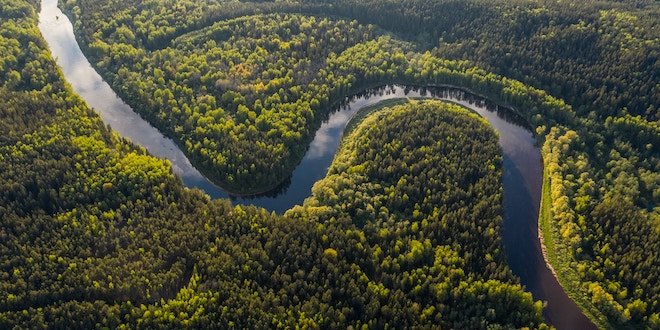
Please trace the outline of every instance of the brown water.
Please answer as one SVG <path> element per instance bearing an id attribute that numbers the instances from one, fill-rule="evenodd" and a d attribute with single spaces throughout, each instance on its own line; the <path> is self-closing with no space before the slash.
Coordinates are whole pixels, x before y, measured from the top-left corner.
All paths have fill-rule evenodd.
<path id="1" fill-rule="evenodd" d="M 312 185 L 325 176 L 339 146 L 345 128 L 350 120 L 360 109 L 384 100 L 406 97 L 425 97 L 455 102 L 476 112 L 488 120 L 499 135 L 499 143 L 503 152 L 504 219 L 503 234 L 506 253 L 510 267 L 536 299 L 548 301 L 544 313 L 548 322 L 560 329 L 587 329 L 595 327 L 568 297 L 547 267 L 542 256 L 537 229 L 542 179 L 542 159 L 533 134 L 521 124 L 519 117 L 509 109 L 499 107 L 488 100 L 456 88 L 389 86 L 371 89 L 346 99 L 343 105 L 337 108 L 319 128 L 305 155 L 288 180 L 276 189 L 268 193 L 250 197 L 235 197 L 214 184 L 198 171 L 173 141 L 165 136 L 143 119 L 121 100 L 90 64 L 82 52 L 75 38 L 70 20 L 57 8 L 57 0 L 42 0 L 39 27 L 64 75 L 75 91 L 101 116 L 102 120 L 121 135 L 144 147 L 153 155 L 170 161 L 174 171 L 188 187 L 201 189 L 213 198 L 230 198 L 235 203 L 256 205 L 281 213 L 304 200 L 310 194 Z"/>

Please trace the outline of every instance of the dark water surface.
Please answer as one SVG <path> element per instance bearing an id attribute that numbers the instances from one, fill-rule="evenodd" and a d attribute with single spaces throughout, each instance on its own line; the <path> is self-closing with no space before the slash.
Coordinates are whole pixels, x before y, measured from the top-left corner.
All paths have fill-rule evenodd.
<path id="1" fill-rule="evenodd" d="M 310 195 L 312 185 L 325 176 L 339 146 L 345 128 L 350 119 L 362 108 L 389 99 L 412 97 L 424 97 L 452 101 L 473 110 L 488 120 L 499 135 L 499 143 L 503 152 L 504 219 L 503 232 L 505 249 L 510 267 L 536 299 L 547 301 L 547 307 L 544 311 L 548 322 L 560 329 L 586 329 L 594 327 L 565 293 L 545 264 L 541 251 L 537 229 L 542 179 L 542 159 L 533 135 L 522 123 L 516 114 L 485 99 L 455 88 L 389 86 L 367 90 L 363 93 L 346 99 L 343 105 L 330 114 L 318 130 L 305 155 L 288 180 L 275 190 L 265 194 L 251 197 L 233 196 L 211 182 L 196 169 L 173 141 L 165 136 L 143 119 L 121 100 L 88 62 L 76 41 L 70 21 L 57 7 L 57 0 L 42 0 L 39 27 L 66 78 L 73 88 L 101 117 L 104 122 L 121 135 L 146 148 L 152 155 L 169 160 L 175 172 L 187 187 L 201 189 L 213 198 L 229 198 L 236 204 L 254 204 L 281 214 Z"/>

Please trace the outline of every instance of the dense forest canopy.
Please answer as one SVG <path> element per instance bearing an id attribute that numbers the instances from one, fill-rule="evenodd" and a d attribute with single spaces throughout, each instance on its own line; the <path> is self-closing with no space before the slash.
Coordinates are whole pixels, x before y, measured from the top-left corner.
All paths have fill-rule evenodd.
<path id="1" fill-rule="evenodd" d="M 326 178 L 315 185 L 310 198 L 281 217 L 254 207 L 233 206 L 227 201 L 211 201 L 201 192 L 184 188 L 168 162 L 159 160 L 108 130 L 99 119 L 66 85 L 37 29 L 38 0 L 0 0 L 0 327 L 194 326 L 283 327 L 287 326 L 344 327 L 348 325 L 397 328 L 433 324 L 449 328 L 520 327 L 544 328 L 540 302 L 534 302 L 507 267 L 501 244 L 501 158 L 495 134 L 481 119 L 457 106 L 439 102 L 418 101 L 387 108 L 369 116 L 346 137 Z M 426 85 L 449 84 L 468 88 L 516 109 L 535 130 L 545 163 L 542 225 L 549 259 L 568 294 L 599 327 L 660 327 L 660 215 L 657 203 L 660 198 L 660 117 L 658 3 L 653 1 L 550 1 L 514 0 L 307 1 L 67 0 L 62 3 L 90 60 L 125 101 L 178 144 L 204 173 L 231 191 L 247 193 L 268 190 L 286 178 L 303 155 L 315 131 L 335 103 L 367 86 L 395 83 Z"/>
<path id="2" fill-rule="evenodd" d="M 571 4 L 549 2 L 411 1 L 339 2 L 330 4 L 320 1 L 298 2 L 256 2 L 176 1 L 176 6 L 164 6 L 158 1 L 116 3 L 79 0 L 70 0 L 65 6 L 80 19 L 75 20 L 79 32 L 104 75 L 133 107 L 178 141 L 205 173 L 226 187 L 241 192 L 259 191 L 283 181 L 299 159 L 328 107 L 348 90 L 355 90 L 367 83 L 407 80 L 426 84 L 423 68 L 413 66 L 410 70 L 423 76 L 408 77 L 409 69 L 400 62 L 414 51 L 428 49 L 437 57 L 471 61 L 486 69 L 516 78 L 570 101 L 579 116 L 601 122 L 611 116 L 611 121 L 653 126 L 657 118 L 660 91 L 656 82 L 659 30 L 653 17 L 655 6 L 641 2 L 634 6 L 607 2 Z M 368 77 L 353 77 L 354 73 L 339 66 L 330 66 L 332 59 L 390 33 L 401 35 L 413 43 L 400 43 L 396 53 L 381 51 L 376 65 L 382 70 L 367 70 Z M 352 18 L 359 21 L 328 20 L 323 13 Z M 452 70 L 463 62 L 447 64 Z M 182 10 L 190 14 L 184 17 L 175 13 Z M 248 16 L 255 13 L 279 13 L 254 16 Z M 375 27 L 358 23 L 377 23 Z M 387 45 L 399 42 L 391 38 Z"/>
<path id="3" fill-rule="evenodd" d="M 624 106 L 631 115 L 641 115 L 650 120 L 660 119 L 657 113 L 660 95 L 657 79 L 659 48 L 657 44 L 659 37 L 657 3 L 651 0 L 633 1 L 589 1 L 571 2 L 516 0 L 466 0 L 409 0 L 327 1 L 323 0 L 234 2 L 216 1 L 169 1 L 173 6 L 163 6 L 160 0 L 108 2 L 69 0 L 67 4 L 83 15 L 84 38 L 99 32 L 105 41 L 117 41 L 117 31 L 133 31 L 132 44 L 149 49 L 162 49 L 179 35 L 211 25 L 217 21 L 257 13 L 281 12 L 334 15 L 358 20 L 361 24 L 374 24 L 418 43 L 419 49 L 430 49 L 439 56 L 454 59 L 468 59 L 489 70 L 518 79 L 562 97 L 578 108 L 581 114 L 586 115 L 592 110 L 601 116 L 617 115 Z M 185 10 L 186 16 L 175 14 Z"/>
<path id="4" fill-rule="evenodd" d="M 353 222 L 351 213 L 322 216 L 298 212 L 297 218 L 277 216 L 253 207 L 234 207 L 225 201 L 211 201 L 198 191 L 185 189 L 172 173 L 169 163 L 152 157 L 106 129 L 95 114 L 65 85 L 37 30 L 35 11 L 28 3 L 12 2 L 12 10 L 3 12 L 3 41 L 3 54 L 14 54 L 2 74 L 29 78 L 3 81 L 0 91 L 4 134 L 0 147 L 1 198 L 0 327 L 75 327 L 80 328 L 138 326 L 145 327 L 282 327 L 287 326 L 338 327 L 353 326 L 396 327 L 437 324 L 456 328 L 495 325 L 506 327 L 543 327 L 540 304 L 524 291 L 503 261 L 498 229 L 501 222 L 500 158 L 495 135 L 483 120 L 461 108 L 441 103 L 412 104 L 389 110 L 396 118 L 383 123 L 385 130 L 398 137 L 366 133 L 363 138 L 378 146 L 393 142 L 429 145 L 427 150 L 404 148 L 405 153 L 388 165 L 389 178 L 414 182 L 436 170 L 427 157 L 465 165 L 465 174 L 456 167 L 443 169 L 443 174 L 471 187 L 467 193 L 458 181 L 449 186 L 423 185 L 435 196 L 432 201 L 417 193 L 396 202 L 401 211 L 411 210 L 407 225 L 424 227 L 425 236 L 397 227 L 405 223 L 384 214 L 368 222 Z M 444 225 L 473 227 L 478 215 L 489 229 L 451 241 L 433 235 L 442 229 L 433 210 L 453 196 L 440 194 L 446 190 L 461 196 L 482 191 L 489 197 L 486 201 L 474 194 L 458 209 L 449 203 L 443 207 L 454 209 Z M 374 240 L 375 228 L 390 242 Z M 415 185 L 403 183 L 398 189 L 418 189 Z M 429 128 L 436 133 L 428 137 L 419 133 Z M 338 160 L 334 167 L 346 166 L 345 160 Z M 345 154 L 358 145 L 345 145 Z M 418 127 L 409 131 L 402 123 Z M 468 137 L 469 143 L 457 143 Z M 464 249 L 472 244 L 474 251 Z"/>

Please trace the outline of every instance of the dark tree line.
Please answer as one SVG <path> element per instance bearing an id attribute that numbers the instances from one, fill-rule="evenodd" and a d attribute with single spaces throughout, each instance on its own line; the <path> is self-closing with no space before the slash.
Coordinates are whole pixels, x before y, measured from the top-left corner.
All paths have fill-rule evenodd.
<path id="1" fill-rule="evenodd" d="M 553 266 L 580 306 L 594 314 L 599 324 L 657 327 L 660 322 L 657 287 L 658 197 L 660 193 L 658 156 L 657 21 L 658 4 L 645 1 L 628 2 L 434 1 L 342 1 L 337 3 L 176 1 L 104 2 L 85 0 L 66 2 L 87 53 L 121 96 L 162 130 L 179 141 L 197 165 L 228 187 L 253 191 L 275 185 L 289 174 L 332 104 L 367 85 L 388 83 L 451 84 L 467 87 L 513 107 L 533 126 L 543 147 L 553 237 L 561 258 Z M 168 166 L 110 134 L 93 114 L 65 87 L 36 28 L 35 2 L 2 1 L 0 57 L 2 204 L 2 309 L 1 321 L 58 324 L 62 315 L 78 315 L 75 320 L 116 324 L 124 322 L 223 322 L 228 326 L 242 320 L 244 326 L 306 324 L 323 326 L 336 319 L 338 326 L 391 320 L 394 327 L 430 322 L 479 327 L 480 322 L 508 323 L 488 301 L 456 311 L 424 308 L 415 300 L 431 288 L 447 290 L 444 284 L 420 279 L 432 274 L 456 274 L 457 284 L 469 283 L 455 293 L 456 305 L 493 296 L 501 285 L 492 279 L 509 283 L 493 238 L 483 239 L 492 262 L 465 253 L 454 240 L 489 227 L 463 227 L 449 236 L 427 237 L 432 247 L 442 237 L 446 247 L 431 251 L 422 237 L 403 239 L 410 229 L 373 221 L 382 215 L 372 202 L 384 197 L 366 175 L 361 196 L 344 196 L 346 212 L 325 205 L 305 214 L 318 221 L 289 221 L 258 210 L 235 208 L 183 189 Z M 428 193 L 423 188 L 440 169 L 428 169 L 426 180 L 401 182 L 401 189 L 381 201 L 388 219 L 425 217 L 431 206 L 456 224 L 475 215 L 460 209 L 463 199 L 473 201 L 495 214 L 493 198 L 470 190 L 452 200 L 448 194 L 418 206 L 407 203 Z M 411 259 L 380 261 L 374 240 L 375 222 L 393 244 L 380 251 L 411 251 Z M 389 167 L 368 172 L 376 183 L 386 173 L 402 170 L 395 151 L 388 155 L 361 149 Z M 529 324 L 538 314 L 526 298 L 515 305 L 526 310 L 514 325 Z M 401 283 L 372 280 L 381 271 L 408 270 Z M 458 275 L 478 265 L 485 266 L 478 281 L 465 281 Z M 435 269 L 419 270 L 414 262 L 430 262 L 434 258 L 444 260 Z M 334 216 L 340 227 L 324 226 Z M 24 309 L 47 306 L 47 313 Z M 360 173 L 366 168 L 345 168 Z M 405 42 L 382 28 L 404 37 Z"/>
<path id="2" fill-rule="evenodd" d="M 93 328 L 142 327 L 175 328 L 240 327 L 253 328 L 276 327 L 404 327 L 442 325 L 456 328 L 497 327 L 543 327 L 540 302 L 536 302 L 517 284 L 502 261 L 497 234 L 482 249 L 496 249 L 486 270 L 475 268 L 480 262 L 460 249 L 459 243 L 432 242 L 427 238 L 403 236 L 386 251 L 408 272 L 384 276 L 393 269 L 380 264 L 384 251 L 363 228 L 347 221 L 331 226 L 332 220 L 296 219 L 278 216 L 254 207 L 231 206 L 228 201 L 211 201 L 199 191 L 185 189 L 167 162 L 154 158 L 107 130 L 98 117 L 65 85 L 37 30 L 35 9 L 19 1 L 11 1 L 0 22 L 2 49 L 4 64 L 0 71 L 3 77 L 19 72 L 21 82 L 2 80 L 0 87 L 0 121 L 3 132 L 0 143 L 0 328 Z M 479 180 L 478 176 L 487 176 L 483 184 L 496 193 L 484 208 L 494 219 L 493 228 L 497 228 L 499 206 L 498 163 L 494 169 L 474 173 L 467 180 Z M 457 110 L 454 114 L 433 119 L 439 126 L 442 120 L 466 121 L 485 132 L 481 138 L 487 143 L 494 162 L 499 161 L 493 134 L 481 123 Z M 413 210 L 410 199 L 397 202 L 402 210 Z M 419 150 L 409 161 L 424 159 Z M 456 134 L 471 135 L 456 128 Z M 413 135 L 406 143 L 416 144 Z"/>

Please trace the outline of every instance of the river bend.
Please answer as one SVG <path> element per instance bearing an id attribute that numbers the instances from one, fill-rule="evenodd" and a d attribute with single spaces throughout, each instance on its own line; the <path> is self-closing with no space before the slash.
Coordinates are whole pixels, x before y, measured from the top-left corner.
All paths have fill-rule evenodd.
<path id="1" fill-rule="evenodd" d="M 547 301 L 547 307 L 543 310 L 547 321 L 558 328 L 567 329 L 595 328 L 569 298 L 545 264 L 538 235 L 538 219 L 543 171 L 542 159 L 533 134 L 521 122 L 512 110 L 500 107 L 488 100 L 459 89 L 448 87 L 433 87 L 429 88 L 394 85 L 371 89 L 348 98 L 332 112 L 319 128 L 304 157 L 286 182 L 271 192 L 251 197 L 233 196 L 210 181 L 195 168 L 173 140 L 165 136 L 136 113 L 120 99 L 90 64 L 76 41 L 71 22 L 57 7 L 57 0 L 42 0 L 39 21 L 39 27 L 65 77 L 73 88 L 100 116 L 103 121 L 122 136 L 147 149 L 151 155 L 170 160 L 174 171 L 187 187 L 201 189 L 213 198 L 230 198 L 234 204 L 253 204 L 281 214 L 310 195 L 312 185 L 325 176 L 339 146 L 346 126 L 350 120 L 360 109 L 387 99 L 410 97 L 424 97 L 449 101 L 459 104 L 476 112 L 485 118 L 499 134 L 499 141 L 503 154 L 503 193 L 504 212 L 503 239 L 509 266 L 535 298 Z"/>

